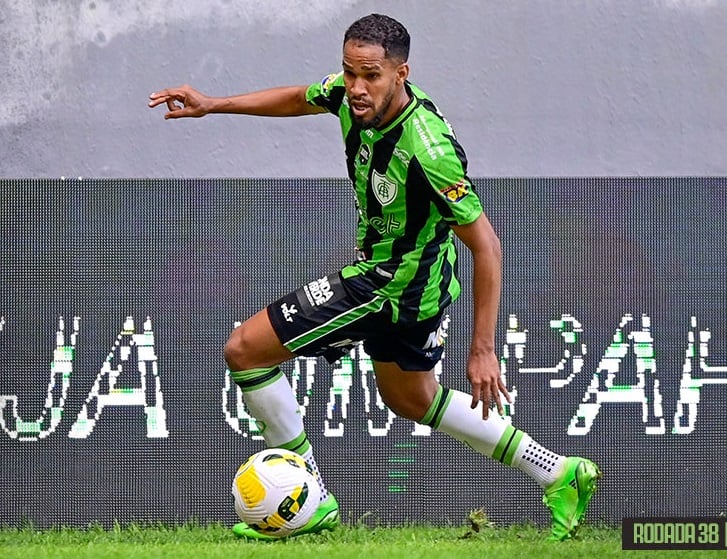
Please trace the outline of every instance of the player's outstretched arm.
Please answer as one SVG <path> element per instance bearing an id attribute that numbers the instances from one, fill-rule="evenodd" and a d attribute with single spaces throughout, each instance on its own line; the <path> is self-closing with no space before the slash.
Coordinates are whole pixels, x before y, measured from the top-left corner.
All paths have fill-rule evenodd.
<path id="1" fill-rule="evenodd" d="M 211 97 L 200 92 L 188 85 L 179 87 L 163 89 L 150 95 L 149 107 L 155 107 L 162 104 L 167 104 L 168 112 L 163 116 L 167 119 L 190 117 L 200 117 L 213 113 L 243 114 L 261 116 L 298 116 L 323 112 L 321 108 L 307 103 L 305 97 L 307 86 L 286 86 L 274 88 L 227 97 Z"/>
<path id="2" fill-rule="evenodd" d="M 483 418 L 487 419 L 491 402 L 495 404 L 499 413 L 503 414 L 504 410 L 501 395 L 510 403 L 510 396 L 502 380 L 499 363 L 495 350 L 495 334 L 501 290 L 502 258 L 500 242 L 487 217 L 483 213 L 473 223 L 462 226 L 453 226 L 454 232 L 471 251 L 473 259 L 473 273 L 472 284 L 474 303 L 474 326 L 467 368 L 467 377 L 471 385 L 472 393 L 472 408 L 481 400 L 483 403 Z"/>

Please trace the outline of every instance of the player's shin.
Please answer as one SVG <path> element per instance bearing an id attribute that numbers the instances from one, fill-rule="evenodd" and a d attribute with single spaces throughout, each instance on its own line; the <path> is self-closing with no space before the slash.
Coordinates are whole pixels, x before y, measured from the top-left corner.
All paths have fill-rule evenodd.
<path id="1" fill-rule="evenodd" d="M 541 446 L 526 433 L 514 427 L 504 418 L 495 413 L 490 413 L 488 420 L 483 420 L 481 404 L 473 410 L 470 405 L 471 396 L 462 392 L 445 388 L 440 386 L 436 396 L 421 422 L 435 429 L 448 434 L 476 451 L 522 471 L 533 479 L 542 487 L 548 487 L 558 478 L 565 462 L 565 457 L 556 454 Z"/>
<path id="2" fill-rule="evenodd" d="M 298 402 L 288 380 L 278 366 L 266 368 L 259 368 L 229 373 L 232 379 L 242 391 L 244 401 L 250 414 L 254 418 L 267 446 L 287 449 L 301 455 L 316 473 L 321 487 L 321 500 L 325 500 L 328 494 L 314 458 L 312 447 L 304 430 L 303 421 Z"/>

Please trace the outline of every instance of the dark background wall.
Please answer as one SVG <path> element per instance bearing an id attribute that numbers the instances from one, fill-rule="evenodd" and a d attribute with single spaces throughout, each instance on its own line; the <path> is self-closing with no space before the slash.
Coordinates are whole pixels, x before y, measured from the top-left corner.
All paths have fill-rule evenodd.
<path id="1" fill-rule="evenodd" d="M 333 272 L 352 259 L 353 211 L 346 179 L 231 179 L 147 180 L 0 181 L 0 396 L 0 523 L 75 524 L 150 521 L 235 521 L 229 490 L 236 466 L 263 445 L 226 375 L 221 349 L 234 324 L 303 283 Z M 497 342 L 508 387 L 516 398 L 509 412 L 513 423 L 556 452 L 593 457 L 605 472 L 588 517 L 614 524 L 626 516 L 714 516 L 724 511 L 727 431 L 723 413 L 727 367 L 727 252 L 724 247 L 726 179 L 479 179 L 475 183 L 504 244 L 505 277 Z M 287 363 L 322 474 L 339 499 L 346 521 L 461 523 L 471 509 L 483 507 L 495 522 L 549 522 L 539 488 L 522 474 L 476 454 L 446 436 L 393 417 L 378 401 L 369 360 L 358 350 L 334 366 L 313 359 Z M 463 295 L 450 309 L 451 322 L 439 375 L 443 384 L 468 391 L 465 370 L 471 327 L 470 261 L 462 250 Z"/>

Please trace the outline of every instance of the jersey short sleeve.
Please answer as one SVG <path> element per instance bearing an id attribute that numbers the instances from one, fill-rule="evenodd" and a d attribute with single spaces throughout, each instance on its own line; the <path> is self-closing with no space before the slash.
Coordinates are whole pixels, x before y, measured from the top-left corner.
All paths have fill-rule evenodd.
<path id="1" fill-rule="evenodd" d="M 314 83 L 309 86 L 306 91 L 306 101 L 310 104 L 321 107 L 332 113 L 337 114 L 339 111 L 345 95 L 345 88 L 343 80 L 343 72 L 335 74 L 330 74 L 326 76 L 319 82 Z"/>
<path id="2" fill-rule="evenodd" d="M 456 140 L 452 137 L 444 137 L 428 150 L 419 153 L 419 163 L 428 182 L 431 187 L 434 201 L 444 220 L 451 225 L 464 225 L 474 222 L 482 212 L 481 202 L 466 172 L 462 161 L 458 153 Z"/>
<path id="3" fill-rule="evenodd" d="M 411 90 L 418 100 L 418 105 L 416 110 L 407 121 L 408 147 L 415 156 L 417 165 L 429 190 L 429 195 L 444 220 L 451 225 L 464 225 L 474 222 L 483 212 L 481 202 L 467 174 L 467 160 L 464 150 L 458 141 L 452 127 L 433 102 L 425 93 L 415 86 L 410 84 Z"/>
<path id="4" fill-rule="evenodd" d="M 461 171 L 457 172 L 456 165 L 451 165 L 454 169 L 447 169 L 451 166 L 444 163 L 436 166 L 423 166 L 424 171 L 434 191 L 435 203 L 445 221 L 451 225 L 466 225 L 476 220 L 482 212 L 482 205 L 479 198 L 475 192 L 470 179 Z"/>

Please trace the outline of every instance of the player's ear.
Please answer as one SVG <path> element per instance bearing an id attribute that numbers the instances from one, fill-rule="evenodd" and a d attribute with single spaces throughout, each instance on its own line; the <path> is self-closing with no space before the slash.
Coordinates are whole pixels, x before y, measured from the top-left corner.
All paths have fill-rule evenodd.
<path id="1" fill-rule="evenodd" d="M 402 62 L 397 68 L 397 84 L 401 84 L 406 81 L 409 75 L 409 66 L 407 62 Z"/>

